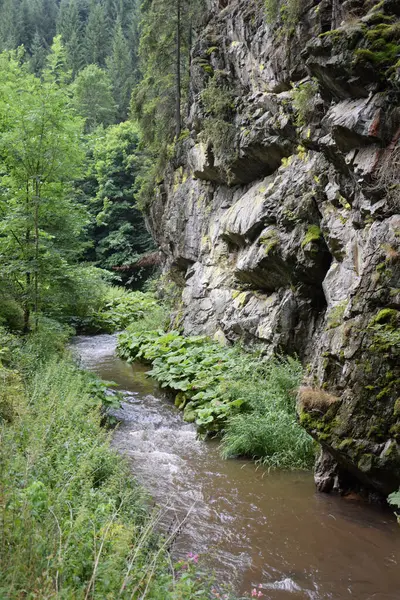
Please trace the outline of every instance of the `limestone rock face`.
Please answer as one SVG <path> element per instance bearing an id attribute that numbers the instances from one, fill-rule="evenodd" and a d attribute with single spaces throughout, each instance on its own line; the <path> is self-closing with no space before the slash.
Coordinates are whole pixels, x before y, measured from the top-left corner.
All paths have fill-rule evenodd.
<path id="1" fill-rule="evenodd" d="M 186 139 L 177 143 L 176 156 L 170 163 L 148 215 L 150 226 L 164 256 L 167 269 L 182 288 L 182 324 L 186 334 L 205 333 L 227 343 L 240 340 L 248 344 L 263 344 L 266 352 L 296 353 L 309 368 L 308 386 L 333 394 L 337 400 L 322 411 L 299 400 L 299 420 L 323 447 L 316 471 L 316 482 L 321 491 L 361 487 L 386 495 L 400 486 L 400 379 L 399 367 L 400 326 L 400 108 L 400 3 L 392 0 L 348 2 L 303 0 L 296 21 L 267 23 L 263 1 L 233 0 L 226 2 L 210 2 L 208 22 L 193 49 L 189 111 L 186 123 Z M 214 81 L 231 100 L 225 114 L 206 105 L 203 92 Z"/>

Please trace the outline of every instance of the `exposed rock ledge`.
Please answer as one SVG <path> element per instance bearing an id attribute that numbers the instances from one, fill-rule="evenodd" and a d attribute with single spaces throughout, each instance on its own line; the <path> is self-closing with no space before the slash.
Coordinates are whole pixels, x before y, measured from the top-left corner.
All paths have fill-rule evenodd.
<path id="1" fill-rule="evenodd" d="M 152 231 L 166 259 L 167 267 L 182 286 L 182 320 L 186 332 L 224 335 L 226 339 L 265 344 L 266 350 L 297 353 L 309 369 L 308 385 L 316 398 L 321 389 L 332 395 L 334 402 L 299 400 L 300 421 L 324 448 L 316 469 L 316 483 L 322 491 L 361 486 L 385 495 L 400 487 L 400 416 L 399 329 L 400 289 L 399 138 L 400 40 L 399 7 L 397 1 L 369 2 L 338 2 L 304 0 L 301 18 L 295 27 L 266 25 L 261 1 L 231 1 L 222 11 L 215 5 L 193 51 L 190 116 L 186 125 L 191 134 L 179 146 L 176 159 L 170 164 L 149 216 Z M 225 155 L 204 135 L 205 111 L 200 94 L 214 75 L 235 97 L 232 138 Z M 383 36 L 381 47 L 378 58 L 370 45 Z M 332 32 L 332 17 L 339 24 Z"/>

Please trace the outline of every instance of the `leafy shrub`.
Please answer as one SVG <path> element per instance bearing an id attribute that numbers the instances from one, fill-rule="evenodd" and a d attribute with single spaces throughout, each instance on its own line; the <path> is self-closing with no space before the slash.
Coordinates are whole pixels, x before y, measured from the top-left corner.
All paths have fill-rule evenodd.
<path id="1" fill-rule="evenodd" d="M 206 88 L 201 93 L 201 98 L 207 115 L 224 119 L 228 119 L 231 115 L 232 111 L 235 107 L 234 96 L 232 92 L 227 86 L 219 85 L 216 76 L 210 80 L 210 81 Z"/>
<path id="2" fill-rule="evenodd" d="M 148 331 L 139 333 L 129 328 L 119 336 L 118 354 L 127 361 L 140 360 L 152 364 L 152 369 L 149 373 L 165 388 L 174 393 L 176 406 L 183 410 L 185 420 L 196 423 L 200 433 L 222 433 L 222 451 L 225 456 L 243 455 L 260 458 L 268 465 L 297 468 L 310 467 L 313 459 L 313 443 L 310 436 L 297 424 L 294 393 L 302 374 L 300 363 L 293 359 L 267 359 L 256 354 L 248 354 L 235 347 L 231 348 L 222 347 L 203 336 L 184 337 L 177 332 Z"/>
<path id="3" fill-rule="evenodd" d="M 90 315 L 83 319 L 76 319 L 73 324 L 80 330 L 93 333 L 102 332 L 107 332 L 112 333 L 124 329 L 134 322 L 148 318 L 155 324 L 162 324 L 165 317 L 163 308 L 160 305 L 153 294 L 136 291 L 137 292 L 131 292 L 121 287 L 112 287 L 110 286 L 103 297 L 102 302 L 100 307 Z"/>
<path id="4" fill-rule="evenodd" d="M 279 15 L 279 0 L 264 0 L 265 2 L 265 10 L 266 20 L 268 24 L 274 24 L 277 19 Z"/>
<path id="5" fill-rule="evenodd" d="M 22 331 L 24 324 L 23 311 L 21 305 L 14 299 L 10 296 L 0 295 L 0 325 L 3 325 L 7 327 L 12 331 Z"/>
<path id="6" fill-rule="evenodd" d="M 186 420 L 195 421 L 201 432 L 216 432 L 222 428 L 224 418 L 243 403 L 240 399 L 231 400 L 229 396 L 223 389 L 224 376 L 232 369 L 238 367 L 236 357 L 237 351 L 224 349 L 217 344 L 210 342 L 203 336 L 184 337 L 175 331 L 166 333 L 159 331 L 144 332 L 139 334 L 129 330 L 119 336 L 118 352 L 121 357 L 131 361 L 137 359 L 150 363 L 154 366 L 149 373 L 165 388 L 177 393 L 176 404 L 185 411 Z"/>

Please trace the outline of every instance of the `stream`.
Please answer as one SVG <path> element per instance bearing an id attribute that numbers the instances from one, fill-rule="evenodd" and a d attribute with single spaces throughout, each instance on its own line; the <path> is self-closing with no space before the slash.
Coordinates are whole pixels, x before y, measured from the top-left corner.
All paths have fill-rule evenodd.
<path id="1" fill-rule="evenodd" d="M 250 595 L 251 589 L 261 584 L 263 598 L 271 600 L 346 600 L 400 600 L 400 529 L 391 512 L 351 500 L 315 493 L 312 473 L 267 471 L 246 460 L 221 460 L 217 441 L 197 441 L 195 427 L 184 422 L 181 414 L 162 394 L 154 381 L 145 375 L 149 368 L 139 364 L 130 365 L 115 356 L 116 335 L 75 337 L 74 346 L 83 366 L 103 379 L 116 382 L 124 397 L 123 405 L 116 414 L 121 421 L 113 436 L 113 446 L 129 459 L 134 474 L 170 518 L 170 523 L 188 517 L 173 547 L 174 558 L 182 558 L 190 552 L 200 555 L 201 563 L 212 567 L 219 581 L 232 583 L 236 592 Z"/>

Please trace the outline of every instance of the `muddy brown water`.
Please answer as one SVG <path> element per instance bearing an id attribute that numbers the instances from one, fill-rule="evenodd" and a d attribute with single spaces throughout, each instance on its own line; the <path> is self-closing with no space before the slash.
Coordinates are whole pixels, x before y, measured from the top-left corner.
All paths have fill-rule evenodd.
<path id="1" fill-rule="evenodd" d="M 130 365 L 115 356 L 116 336 L 100 335 L 92 337 L 76 337 L 74 344 L 84 367 L 94 372 L 103 379 L 115 381 L 124 395 L 124 402 L 118 414 L 121 422 L 114 435 L 114 447 L 128 457 L 134 474 L 171 517 L 181 519 L 191 511 L 172 551 L 179 558 L 190 552 L 199 554 L 203 563 L 213 568 L 219 581 L 231 582 L 237 593 L 250 594 L 252 588 L 261 585 L 263 598 L 271 600 L 346 600 L 400 600 L 400 530 L 391 512 L 356 502 L 316 493 L 311 473 L 298 472 L 269 472 L 243 460 L 221 460 L 217 443 L 197 440 L 194 427 L 184 422 L 181 415 L 159 391 L 155 382 L 146 376 L 147 367 L 139 364 Z"/>

